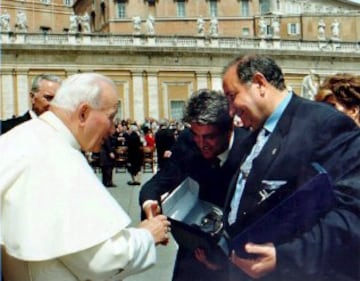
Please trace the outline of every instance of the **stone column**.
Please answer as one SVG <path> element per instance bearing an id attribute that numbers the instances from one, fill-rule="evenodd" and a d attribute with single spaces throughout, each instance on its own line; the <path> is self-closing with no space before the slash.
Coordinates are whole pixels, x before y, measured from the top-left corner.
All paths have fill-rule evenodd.
<path id="1" fill-rule="evenodd" d="M 162 86 L 162 106 L 163 110 L 164 118 L 169 118 L 169 112 L 168 95 L 168 84 L 170 83 L 164 82 L 163 82 L 161 86 Z"/>
<path id="2" fill-rule="evenodd" d="M 123 84 L 123 89 L 124 97 L 123 95 L 124 100 L 124 104 L 122 106 L 123 115 L 122 117 L 126 119 L 126 118 L 130 116 L 130 89 L 129 82 L 127 81 L 122 81 L 121 84 Z"/>
<path id="3" fill-rule="evenodd" d="M 208 78 L 207 72 L 198 72 L 196 73 L 197 81 L 197 89 L 209 88 L 208 87 L 208 81 L 207 76 Z"/>
<path id="4" fill-rule="evenodd" d="M 24 71 L 19 71 L 17 75 L 17 111 L 19 115 L 21 115 L 27 111 L 31 107 L 29 99 L 29 94 L 30 90 L 29 87 L 28 78 L 26 70 L 22 70 Z"/>
<path id="5" fill-rule="evenodd" d="M 275 13 L 280 12 L 277 7 L 277 0 L 270 0 L 270 12 L 271 12 Z"/>
<path id="6" fill-rule="evenodd" d="M 1 95 L 0 100 L 2 105 L 0 108 L 1 112 L 0 112 L 2 120 L 3 119 L 7 119 L 11 117 L 15 113 L 14 108 L 15 110 L 14 99 L 14 86 L 13 75 L 12 70 L 8 69 L 10 70 L 2 70 L 1 89 Z"/>
<path id="7" fill-rule="evenodd" d="M 213 90 L 222 91 L 223 91 L 222 84 L 222 78 L 221 73 L 211 73 L 212 77 L 211 82 L 211 87 Z"/>
<path id="8" fill-rule="evenodd" d="M 141 71 L 135 71 L 132 73 L 133 77 L 133 100 L 134 120 L 136 120 L 140 125 L 144 120 L 144 98 L 143 79 L 143 75 Z"/>
<path id="9" fill-rule="evenodd" d="M 148 100 L 149 108 L 149 116 L 158 120 L 159 118 L 159 96 L 158 81 L 157 72 L 150 72 L 149 71 L 147 81 L 148 79 L 148 96 L 149 102 Z"/>

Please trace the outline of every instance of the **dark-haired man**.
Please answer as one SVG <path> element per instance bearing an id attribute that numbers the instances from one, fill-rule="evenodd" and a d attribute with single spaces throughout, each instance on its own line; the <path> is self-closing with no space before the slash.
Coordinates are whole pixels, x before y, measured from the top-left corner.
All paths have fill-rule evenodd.
<path id="1" fill-rule="evenodd" d="M 227 234 L 232 237 L 267 212 L 262 208 L 268 201 L 270 209 L 280 202 L 277 195 L 285 190 L 294 191 L 297 187 L 297 183 L 303 181 L 301 170 L 308 168 L 312 162 L 317 162 L 325 168 L 333 181 L 336 203 L 323 217 L 319 217 L 316 224 L 300 233 L 294 233 L 292 239 L 278 243 L 257 244 L 249 243 L 245 245 L 245 251 L 258 257 L 252 259 L 242 258 L 232 254 L 232 262 L 240 269 L 231 272 L 231 280 L 248 280 L 242 272 L 254 279 L 273 280 L 279 281 L 308 280 L 359 280 L 360 247 L 360 131 L 356 124 L 347 116 L 328 106 L 304 99 L 287 91 L 284 76 L 280 67 L 271 58 L 258 55 L 245 55 L 234 60 L 225 68 L 223 76 L 223 89 L 230 102 L 230 113 L 239 115 L 244 125 L 253 129 L 253 133 L 242 143 L 238 155 L 242 162 L 236 176 L 231 184 L 224 213 Z M 264 200 L 265 187 L 263 181 L 283 182 Z"/>
<path id="2" fill-rule="evenodd" d="M 190 177 L 199 183 L 199 198 L 223 208 L 227 191 L 227 187 L 240 162 L 238 155 L 239 143 L 248 134 L 247 130 L 240 128 L 233 129 L 233 120 L 229 113 L 229 106 L 226 97 L 220 92 L 203 89 L 193 93 L 186 106 L 183 120 L 189 125 L 179 136 L 171 151 L 171 156 L 166 164 L 159 172 L 144 185 L 140 193 L 140 204 L 147 217 L 152 217 L 152 211 L 159 205 L 161 195 L 177 187 L 186 177 Z M 212 266 L 209 262 L 206 266 L 199 262 L 203 256 L 203 252 L 200 248 L 194 252 L 190 252 L 180 245 L 175 265 L 173 280 L 225 280 L 226 270 L 209 270 Z"/>

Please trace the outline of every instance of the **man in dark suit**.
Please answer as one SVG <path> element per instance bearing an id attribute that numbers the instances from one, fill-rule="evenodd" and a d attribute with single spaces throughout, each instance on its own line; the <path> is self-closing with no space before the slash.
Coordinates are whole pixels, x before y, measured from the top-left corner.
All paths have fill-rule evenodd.
<path id="1" fill-rule="evenodd" d="M 312 162 L 317 162 L 326 169 L 334 184 L 335 204 L 309 228 L 300 233 L 294 233 L 292 239 L 278 243 L 257 244 L 247 243 L 244 250 L 257 256 L 251 259 L 241 258 L 232 253 L 231 260 L 237 266 L 232 268 L 230 280 L 247 280 L 248 275 L 254 279 L 283 281 L 304 280 L 359 280 L 360 246 L 360 130 L 353 121 L 345 115 L 328 106 L 301 98 L 286 90 L 283 73 L 278 65 L 270 58 L 257 55 L 238 57 L 225 68 L 223 76 L 223 90 L 230 102 L 230 113 L 239 115 L 245 126 L 253 128 L 253 132 L 243 143 L 237 156 L 243 160 L 236 175 L 231 183 L 224 214 L 226 232 L 232 237 L 280 202 L 281 194 L 293 192 L 304 179 L 301 171 L 307 169 Z M 264 182 L 269 181 L 280 183 L 264 201 Z M 259 146 L 258 136 L 263 134 L 265 138 L 257 156 L 249 160 Z"/>
<path id="2" fill-rule="evenodd" d="M 115 155 L 114 142 L 115 142 L 112 136 L 109 136 L 104 142 L 100 151 L 99 161 L 100 169 L 101 167 L 102 179 L 102 183 L 107 187 L 116 187 L 116 186 L 113 182 L 113 170 L 115 162 Z"/>
<path id="3" fill-rule="evenodd" d="M 30 96 L 32 107 L 31 109 L 21 116 L 14 118 L 8 119 L 0 122 L 0 134 L 6 133 L 9 130 L 18 125 L 22 123 L 38 116 L 49 109 L 50 103 L 54 96 L 61 83 L 61 80 L 58 76 L 50 74 L 41 74 L 33 78 L 30 94 Z"/>
<path id="4" fill-rule="evenodd" d="M 225 96 L 219 92 L 205 89 L 195 92 L 189 100 L 185 110 L 184 121 L 191 125 L 181 133 L 171 151 L 171 156 L 167 164 L 152 178 L 145 183 L 140 193 L 140 204 L 147 216 L 151 217 L 151 210 L 157 209 L 162 194 L 169 192 L 180 184 L 187 177 L 191 177 L 200 184 L 199 198 L 217 205 L 222 208 L 224 204 L 228 185 L 239 164 L 240 160 L 238 156 L 239 144 L 249 131 L 239 128 L 233 129 L 233 121 L 229 114 L 228 102 Z M 173 277 L 173 280 L 222 280 L 227 274 L 222 270 L 211 271 L 197 260 L 203 256 L 202 249 L 197 249 L 194 254 L 180 245 L 177 256 Z M 211 267 L 210 261 L 207 266 Z"/>
<path id="5" fill-rule="evenodd" d="M 156 145 L 157 157 L 158 169 L 162 169 L 167 162 L 170 154 L 170 150 L 174 144 L 176 139 L 175 138 L 174 130 L 169 127 L 169 121 L 164 119 L 160 121 L 160 126 L 158 130 L 155 134 L 155 141 Z"/>

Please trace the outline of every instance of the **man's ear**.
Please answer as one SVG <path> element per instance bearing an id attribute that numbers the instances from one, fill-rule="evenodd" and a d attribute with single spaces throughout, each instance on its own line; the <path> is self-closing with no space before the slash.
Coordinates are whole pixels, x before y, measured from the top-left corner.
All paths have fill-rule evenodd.
<path id="1" fill-rule="evenodd" d="M 34 100 L 35 94 L 34 92 L 31 92 L 29 93 L 30 97 L 31 103 L 34 104 Z"/>
<path id="2" fill-rule="evenodd" d="M 254 74 L 252 80 L 253 84 L 257 85 L 258 88 L 261 96 L 264 96 L 265 94 L 265 89 L 268 83 L 268 82 L 262 73 L 258 72 Z"/>
<path id="3" fill-rule="evenodd" d="M 351 117 L 356 120 L 359 120 L 360 113 L 360 109 L 359 106 L 355 106 L 351 107 L 349 112 L 350 112 Z"/>
<path id="4" fill-rule="evenodd" d="M 256 72 L 253 76 L 252 81 L 254 84 L 258 84 L 259 86 L 260 87 L 261 87 L 268 83 L 268 82 L 262 73 L 258 72 Z"/>
<path id="5" fill-rule="evenodd" d="M 84 103 L 83 103 L 79 105 L 78 110 L 78 119 L 80 123 L 81 124 L 85 123 L 88 118 L 91 109 L 88 104 Z"/>

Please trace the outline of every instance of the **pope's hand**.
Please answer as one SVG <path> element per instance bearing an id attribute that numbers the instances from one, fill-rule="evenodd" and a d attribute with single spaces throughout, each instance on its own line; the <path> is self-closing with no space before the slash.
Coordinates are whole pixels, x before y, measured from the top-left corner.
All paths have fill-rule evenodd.
<path id="1" fill-rule="evenodd" d="M 166 245 L 168 242 L 169 238 L 169 234 L 171 230 L 170 225 L 171 227 L 171 225 L 170 221 L 168 221 L 166 216 L 162 215 L 158 215 L 154 217 L 152 217 L 141 222 L 139 226 L 140 228 L 144 228 L 148 230 L 149 230 L 153 237 L 156 245 L 161 244 Z"/>
<path id="2" fill-rule="evenodd" d="M 155 200 L 149 200 L 144 204 L 143 209 L 145 214 L 148 219 L 153 217 L 161 213 L 160 207 L 157 201 Z"/>
<path id="3" fill-rule="evenodd" d="M 275 270 L 276 266 L 276 250 L 273 243 L 261 244 L 260 246 L 259 244 L 247 243 L 245 246 L 245 251 L 251 254 L 256 254 L 257 257 L 254 259 L 245 259 L 237 256 L 233 250 L 230 260 L 234 264 L 251 277 L 254 278 L 260 278 L 271 272 Z"/>

